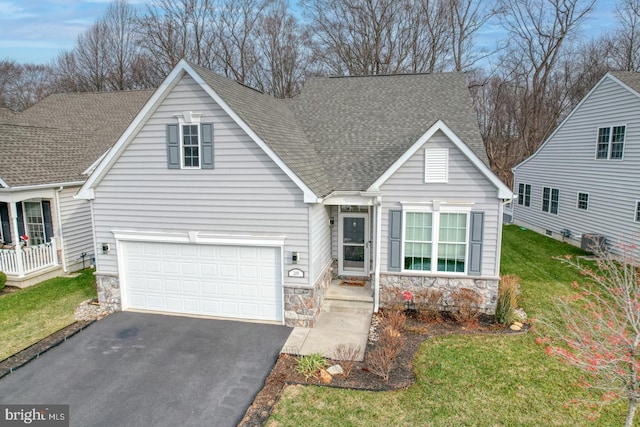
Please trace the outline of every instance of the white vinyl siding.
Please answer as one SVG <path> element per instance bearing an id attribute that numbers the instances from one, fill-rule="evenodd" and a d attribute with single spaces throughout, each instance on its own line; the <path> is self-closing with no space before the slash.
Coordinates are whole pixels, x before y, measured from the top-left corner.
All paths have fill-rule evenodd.
<path id="1" fill-rule="evenodd" d="M 448 183 L 444 184 L 424 183 L 424 153 L 420 150 L 395 172 L 380 188 L 383 194 L 382 207 L 381 242 L 382 246 L 381 261 L 382 272 L 386 272 L 388 268 L 389 222 L 389 209 L 403 210 L 401 203 L 431 203 L 435 200 L 448 203 L 468 204 L 472 210 L 485 212 L 481 275 L 495 277 L 499 273 L 498 250 L 498 233 L 501 233 L 500 201 L 497 197 L 496 187 L 453 145 L 443 133 L 438 132 L 425 144 L 425 148 L 446 148 L 448 152 Z"/>
<path id="2" fill-rule="evenodd" d="M 96 189 L 94 208 L 97 243 L 104 242 L 115 248 L 113 231 L 119 229 L 175 231 L 179 232 L 198 231 L 223 235 L 285 236 L 283 270 L 292 269 L 291 252 L 298 252 L 301 260 L 294 266 L 307 273 L 304 278 L 284 277 L 285 284 L 308 285 L 309 257 L 309 212 L 301 191 L 246 133 L 230 118 L 192 78 L 186 76 L 172 90 L 142 128 Z M 175 122 L 175 115 L 186 110 L 202 112 L 201 123 L 213 123 L 215 131 L 216 169 L 167 169 L 166 124 Z M 98 254 L 98 272 L 118 273 L 115 249 L 108 254 Z"/>
<path id="3" fill-rule="evenodd" d="M 449 163 L 448 159 L 449 155 L 447 148 L 429 148 L 425 150 L 425 174 L 424 183 L 444 183 L 448 182 L 448 169 Z"/>
<path id="4" fill-rule="evenodd" d="M 93 243 L 90 204 L 86 200 L 74 199 L 79 187 L 63 188 L 58 197 L 60 221 L 62 225 L 62 233 L 58 234 L 62 236 L 62 240 L 67 268 L 73 271 L 82 268 L 83 264 L 82 254 L 85 254 L 84 261 L 84 266 L 89 267 L 91 259 L 94 254 L 94 241 Z M 58 227 L 57 219 L 54 219 L 54 228 Z"/>
<path id="5" fill-rule="evenodd" d="M 635 219 L 636 200 L 640 200 L 638 188 L 638 171 L 640 167 L 640 120 L 637 113 L 640 108 L 640 96 L 617 83 L 612 78 L 606 78 L 595 89 L 555 132 L 539 151 L 514 170 L 514 181 L 532 183 L 532 198 L 537 206 L 542 197 L 543 187 L 558 188 L 560 195 L 558 215 L 550 215 L 539 209 L 525 209 L 514 203 L 514 223 L 541 232 L 551 230 L 555 238 L 561 239 L 561 230 L 570 230 L 571 237 L 562 239 L 576 245 L 580 245 L 581 236 L 585 234 L 601 234 L 606 236 L 611 250 L 616 251 L 619 245 L 629 245 L 638 231 L 638 223 Z M 625 124 L 624 161 L 606 161 L 597 159 L 594 150 L 597 129 Z M 577 192 L 589 193 L 588 211 L 576 209 Z"/>

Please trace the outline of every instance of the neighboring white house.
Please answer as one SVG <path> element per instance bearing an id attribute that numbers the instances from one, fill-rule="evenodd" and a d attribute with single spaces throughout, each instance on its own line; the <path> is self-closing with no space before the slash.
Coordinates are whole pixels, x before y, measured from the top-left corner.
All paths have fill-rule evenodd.
<path id="1" fill-rule="evenodd" d="M 620 254 L 624 246 L 638 242 L 640 227 L 640 74 L 633 72 L 611 72 L 604 76 L 534 154 L 514 168 L 514 191 L 517 195 L 512 204 L 515 223 L 563 241 L 586 248 L 599 242 L 615 253 Z"/>
<path id="2" fill-rule="evenodd" d="M 448 292 L 463 287 L 474 289 L 483 297 L 483 308 L 491 313 L 495 308 L 499 276 L 502 205 L 513 193 L 490 171 L 464 75 L 456 73 L 310 79 L 297 99 L 279 100 L 182 60 L 158 89 L 77 194 L 91 201 L 95 228 L 98 292 L 100 302 L 116 309 L 141 310 L 246 319 L 312 327 L 333 274 L 370 278 L 374 283 L 376 305 L 392 290 L 440 287 Z"/>
<path id="3" fill-rule="evenodd" d="M 55 94 L 19 114 L 2 113 L 0 123 L 0 270 L 7 274 L 9 285 L 24 287 L 49 278 L 90 266 L 95 255 L 90 210 L 86 201 L 73 198 L 88 176 L 83 173 L 111 147 L 152 93 L 151 91 L 101 93 Z"/>

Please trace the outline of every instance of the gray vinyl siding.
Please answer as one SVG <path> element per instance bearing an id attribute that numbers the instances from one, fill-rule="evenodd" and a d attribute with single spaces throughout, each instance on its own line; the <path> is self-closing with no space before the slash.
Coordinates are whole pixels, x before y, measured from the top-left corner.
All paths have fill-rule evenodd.
<path id="1" fill-rule="evenodd" d="M 536 154 L 515 169 L 514 186 L 516 192 L 519 183 L 532 184 L 531 207 L 525 207 L 514 203 L 514 219 L 516 223 L 543 233 L 549 229 L 555 238 L 560 238 L 560 230 L 567 229 L 571 231 L 570 243 L 579 244 L 582 234 L 589 233 L 604 234 L 607 238 L 611 249 L 616 250 L 616 242 L 630 243 L 640 230 L 640 224 L 634 221 L 635 205 L 640 196 L 640 98 L 607 77 L 574 112 Z M 596 160 L 596 146 L 598 127 L 626 125 L 626 133 L 623 160 Z M 559 188 L 559 203 L 558 216 L 542 211 L 542 201 L 543 187 Z M 589 193 L 588 211 L 577 209 L 578 192 Z"/>
<path id="2" fill-rule="evenodd" d="M 59 215 L 62 227 L 62 232 L 65 260 L 68 269 L 72 271 L 82 268 L 82 260 L 81 255 L 85 252 L 85 267 L 89 267 L 94 251 L 90 206 L 86 200 L 72 198 L 79 191 L 79 187 L 69 187 L 63 189 L 59 194 Z M 58 229 L 58 224 L 54 222 L 54 228 Z M 53 222 L 57 221 L 56 217 Z"/>
<path id="3" fill-rule="evenodd" d="M 331 261 L 331 228 L 329 223 L 330 219 L 329 212 L 330 207 L 327 207 L 321 204 L 313 204 L 309 206 L 310 220 L 310 252 L 311 256 L 310 283 L 313 284 L 320 278 Z"/>
<path id="4" fill-rule="evenodd" d="M 286 236 L 284 255 L 285 284 L 308 284 L 309 258 L 308 254 L 309 212 L 301 191 L 246 133 L 187 75 L 176 85 L 116 162 L 95 191 L 94 211 L 97 241 L 111 243 L 111 253 L 98 256 L 98 271 L 106 273 L 117 273 L 117 262 L 113 230 L 124 229 L 163 231 L 203 231 L 220 234 Z M 213 123 L 215 168 L 208 170 L 167 169 L 166 124 L 177 122 L 175 116 L 184 111 L 202 112 L 201 123 Z M 292 268 L 291 252 L 300 253 L 300 260 L 295 267 L 305 271 L 305 278 L 286 278 L 286 271 Z"/>
<path id="5" fill-rule="evenodd" d="M 473 203 L 471 211 L 485 211 L 484 224 L 484 238 L 482 256 L 482 276 L 494 277 L 499 274 L 498 245 L 501 222 L 499 216 L 500 201 L 497 197 L 497 189 L 457 148 L 443 133 L 438 132 L 380 187 L 383 192 L 381 242 L 381 272 L 388 272 L 389 216 L 389 209 L 402 209 L 401 202 L 430 202 L 437 200 L 444 202 L 456 202 Z M 449 171 L 447 183 L 424 183 L 425 148 L 449 148 Z"/>

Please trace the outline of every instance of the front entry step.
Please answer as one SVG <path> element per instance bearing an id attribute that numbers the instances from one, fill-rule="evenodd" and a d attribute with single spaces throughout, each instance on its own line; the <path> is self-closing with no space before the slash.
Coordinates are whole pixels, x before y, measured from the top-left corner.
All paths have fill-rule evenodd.
<path id="1" fill-rule="evenodd" d="M 321 308 L 321 312 L 349 313 L 360 314 L 366 314 L 371 315 L 373 312 L 373 302 L 357 301 L 353 301 L 329 299 L 325 299 L 324 303 L 323 303 Z"/>

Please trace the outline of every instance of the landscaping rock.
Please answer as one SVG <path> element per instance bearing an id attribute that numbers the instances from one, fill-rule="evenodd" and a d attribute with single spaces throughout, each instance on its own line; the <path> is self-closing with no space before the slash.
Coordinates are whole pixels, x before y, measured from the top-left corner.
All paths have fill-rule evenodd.
<path id="1" fill-rule="evenodd" d="M 342 367 L 338 364 L 337 364 L 327 368 L 327 372 L 331 375 L 333 376 L 338 375 L 342 375 L 344 372 Z"/>
<path id="2" fill-rule="evenodd" d="M 510 327 L 510 329 L 514 331 L 518 331 L 522 330 L 523 326 L 524 325 L 520 322 L 514 322 Z"/>
<path id="3" fill-rule="evenodd" d="M 526 322 L 527 318 L 528 318 L 526 313 L 522 308 L 518 308 L 514 310 L 514 316 L 517 321 L 522 322 Z"/>
<path id="4" fill-rule="evenodd" d="M 323 368 L 320 372 L 320 379 L 324 384 L 328 384 L 330 383 L 332 379 L 332 375 L 329 373 L 324 369 Z"/>

